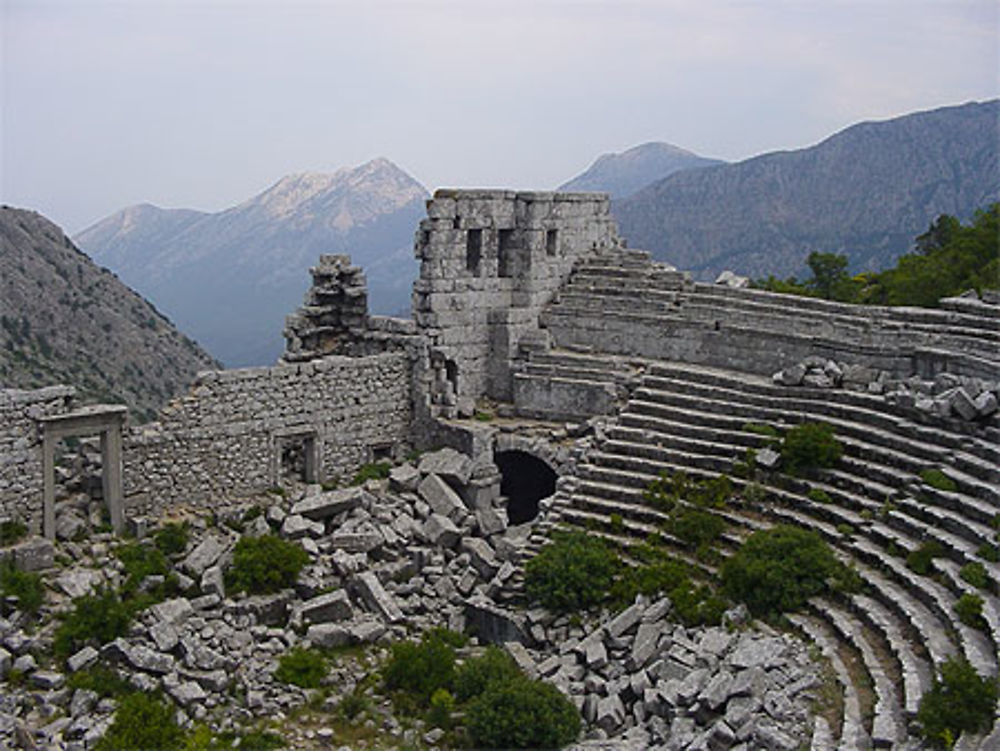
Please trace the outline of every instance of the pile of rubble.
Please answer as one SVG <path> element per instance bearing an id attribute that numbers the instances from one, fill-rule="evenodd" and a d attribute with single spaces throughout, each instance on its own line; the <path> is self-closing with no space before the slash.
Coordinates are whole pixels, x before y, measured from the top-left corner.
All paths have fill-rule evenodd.
<path id="1" fill-rule="evenodd" d="M 127 635 L 102 646 L 85 646 L 61 665 L 49 660 L 57 613 L 70 610 L 72 598 L 120 584 L 125 576 L 109 534 L 61 544 L 55 557 L 66 565 L 48 578 L 51 590 L 38 627 L 16 610 L 0 623 L 0 746 L 83 750 L 92 747 L 111 724 L 116 703 L 86 689 L 68 689 L 69 676 L 88 667 L 113 665 L 137 688 L 171 696 L 185 725 L 205 721 L 218 731 L 237 731 L 259 720 L 279 720 L 308 701 L 310 692 L 275 680 L 279 658 L 295 646 L 369 645 L 374 662 L 338 661 L 325 680 L 331 691 L 323 706 L 330 710 L 357 688 L 385 655 L 385 645 L 437 626 L 478 634 L 480 640 L 504 644 L 525 672 L 555 683 L 573 700 L 587 722 L 584 745 L 613 739 L 617 748 L 796 748 L 808 735 L 808 701 L 814 673 L 801 642 L 767 633 L 682 628 L 669 621 L 670 600 L 640 601 L 615 617 L 597 618 L 590 623 L 518 607 L 515 581 L 529 526 L 508 527 L 492 465 L 477 465 L 453 450 L 426 455 L 419 465 L 396 466 L 387 482 L 325 492 L 313 485 L 293 499 L 277 499 L 261 513 L 246 514 L 249 504 L 228 509 L 215 524 L 192 518 L 192 540 L 172 571 L 186 595 L 158 603 L 139 614 Z M 298 542 L 311 558 L 293 588 L 275 594 L 249 596 L 226 593 L 223 576 L 240 535 L 276 534 Z M 374 715 L 368 717 L 393 744 L 434 746 L 441 735 L 392 714 L 392 704 L 369 689 Z M 335 740 L 331 729 L 295 738 L 295 748 L 322 748 Z"/>
<path id="2" fill-rule="evenodd" d="M 915 375 L 907 378 L 898 378 L 886 371 L 861 365 L 838 362 L 818 356 L 811 356 L 801 362 L 777 372 L 771 377 L 775 384 L 789 386 L 803 386 L 826 389 L 841 388 L 883 395 L 888 402 L 897 406 L 944 418 L 955 418 L 967 421 L 987 419 L 996 414 L 1000 403 L 1000 381 L 940 373 L 931 381 Z"/>

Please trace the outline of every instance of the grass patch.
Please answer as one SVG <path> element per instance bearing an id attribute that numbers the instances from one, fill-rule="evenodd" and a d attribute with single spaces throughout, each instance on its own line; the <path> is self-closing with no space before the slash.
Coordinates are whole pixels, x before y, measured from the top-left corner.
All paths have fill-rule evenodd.
<path id="1" fill-rule="evenodd" d="M 354 476 L 351 482 L 351 486 L 359 486 L 370 480 L 382 480 L 388 478 L 393 465 L 386 461 L 369 463 L 362 465 Z"/>
<path id="2" fill-rule="evenodd" d="M 944 555 L 945 552 L 941 544 L 935 541 L 928 541 L 923 543 L 917 548 L 911 551 L 906 558 L 906 566 L 919 575 L 929 575 L 933 569 L 933 560 Z"/>
<path id="3" fill-rule="evenodd" d="M 41 576 L 35 573 L 19 571 L 12 563 L 0 563 L 0 595 L 4 599 L 14 596 L 17 600 L 16 608 L 32 614 L 37 613 L 44 601 L 45 589 Z M 0 611 L 7 615 L 8 607 L 5 603 L 0 602 Z"/>
<path id="4" fill-rule="evenodd" d="M 934 468 L 929 468 L 922 471 L 920 475 L 923 482 L 931 487 L 940 491 L 951 492 L 957 491 L 957 484 L 941 470 Z"/>
<path id="5" fill-rule="evenodd" d="M 27 535 L 28 529 L 26 525 L 18 521 L 8 521 L 0 522 L 0 547 L 8 547 L 18 542 Z"/>

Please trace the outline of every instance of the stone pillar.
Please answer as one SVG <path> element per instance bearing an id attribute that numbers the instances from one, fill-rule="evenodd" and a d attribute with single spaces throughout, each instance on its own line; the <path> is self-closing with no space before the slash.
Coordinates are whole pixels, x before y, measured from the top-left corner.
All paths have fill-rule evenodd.
<path id="1" fill-rule="evenodd" d="M 55 487 L 54 446 L 56 438 L 46 430 L 43 435 L 42 449 L 43 455 L 42 459 L 43 481 L 43 533 L 46 538 L 55 539 Z"/>
<path id="2" fill-rule="evenodd" d="M 122 446 L 121 423 L 116 423 L 101 432 L 102 472 L 102 482 L 103 496 L 110 512 L 111 524 L 115 532 L 120 534 L 124 529 L 123 492 L 122 483 Z"/>

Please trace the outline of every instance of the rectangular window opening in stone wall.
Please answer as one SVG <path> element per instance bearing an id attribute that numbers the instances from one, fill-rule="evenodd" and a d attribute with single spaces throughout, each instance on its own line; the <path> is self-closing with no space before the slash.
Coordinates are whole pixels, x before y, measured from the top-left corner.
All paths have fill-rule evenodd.
<path id="1" fill-rule="evenodd" d="M 514 265 L 515 237 L 513 229 L 500 229 L 498 243 L 498 277 L 513 277 Z"/>
<path id="2" fill-rule="evenodd" d="M 558 229 L 549 229 L 546 233 L 546 252 L 548 256 L 554 256 L 557 254 L 558 244 Z"/>
<path id="3" fill-rule="evenodd" d="M 471 229 L 467 231 L 466 246 L 466 262 L 467 270 L 475 276 L 479 276 L 480 272 L 482 255 L 482 229 Z"/>
<path id="4" fill-rule="evenodd" d="M 373 462 L 384 462 L 393 460 L 393 444 L 388 443 L 384 444 L 379 444 L 371 446 L 371 458 Z"/>

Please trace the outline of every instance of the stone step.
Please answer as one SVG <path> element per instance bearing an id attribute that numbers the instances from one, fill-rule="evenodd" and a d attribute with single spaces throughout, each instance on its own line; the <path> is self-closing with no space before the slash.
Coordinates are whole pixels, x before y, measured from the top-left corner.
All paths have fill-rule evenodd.
<path id="1" fill-rule="evenodd" d="M 814 600 L 809 603 L 815 612 L 821 615 L 843 641 L 851 645 L 860 653 L 864 667 L 870 678 L 875 697 L 870 735 L 874 748 L 891 748 L 906 738 L 906 727 L 901 713 L 902 701 L 896 685 L 891 679 L 884 664 L 877 654 L 873 645 L 874 637 L 868 629 L 851 614 L 824 600 Z"/>
<path id="2" fill-rule="evenodd" d="M 868 625 L 880 633 L 899 663 L 902 680 L 901 686 L 903 701 L 902 706 L 909 720 L 915 718 L 921 697 L 932 686 L 933 667 L 926 659 L 917 656 L 911 645 L 910 637 L 904 633 L 903 628 L 898 619 L 883 605 L 876 599 L 864 594 L 850 595 L 849 601 L 852 610 Z"/>
<path id="3" fill-rule="evenodd" d="M 864 726 L 858 693 L 839 651 L 838 639 L 817 618 L 799 614 L 790 614 L 787 619 L 816 645 L 830 664 L 843 693 L 844 701 L 843 721 L 839 733 L 838 751 L 859 751 L 863 749 L 871 748 L 871 739 Z"/>

